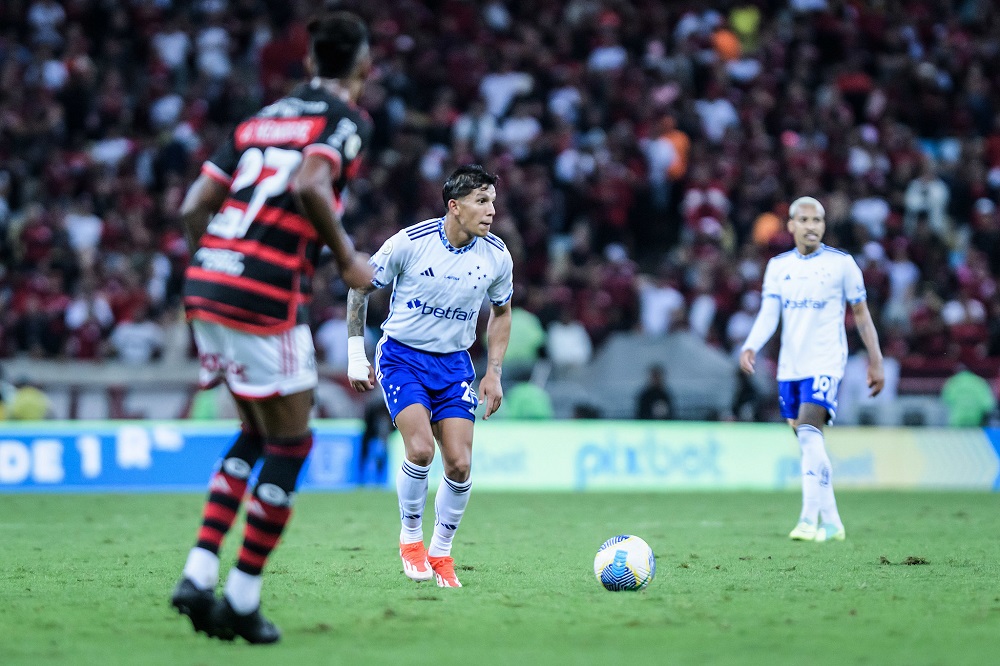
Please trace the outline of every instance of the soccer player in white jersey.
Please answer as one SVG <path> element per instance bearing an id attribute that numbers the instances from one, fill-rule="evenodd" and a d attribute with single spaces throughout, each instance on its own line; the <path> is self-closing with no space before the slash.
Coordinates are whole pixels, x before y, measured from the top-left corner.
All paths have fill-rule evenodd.
<path id="1" fill-rule="evenodd" d="M 473 386 L 475 373 L 468 349 L 475 341 L 477 317 L 485 297 L 492 305 L 487 331 L 488 365 L 478 389 L 485 403 L 484 420 L 500 407 L 502 362 L 508 345 L 511 325 L 512 257 L 503 242 L 489 231 L 495 214 L 496 177 L 477 165 L 460 166 L 447 180 L 442 192 L 447 211 L 444 217 L 409 226 L 386 241 L 370 262 L 374 269 L 373 284 L 348 292 L 349 379 L 358 392 L 372 390 L 377 377 L 390 413 L 404 440 L 405 456 L 396 481 L 402 526 L 399 549 L 405 575 L 418 582 L 434 578 L 440 587 L 460 587 L 451 555 L 452 542 L 469 500 L 473 424 L 479 400 Z M 390 311 L 382 326 L 384 334 L 377 346 L 375 368 L 367 360 L 363 335 L 369 292 L 393 284 Z M 435 524 L 429 548 L 423 546 L 422 517 L 428 493 L 428 474 L 437 441 L 444 462 L 444 476 L 435 498 Z"/>
<path id="2" fill-rule="evenodd" d="M 822 244 L 825 227 L 825 212 L 821 202 L 811 197 L 801 197 L 791 203 L 787 230 L 794 236 L 795 249 L 776 256 L 768 262 L 764 275 L 761 307 L 741 351 L 740 366 L 746 374 L 753 374 L 757 353 L 773 335 L 780 320 L 782 324 L 777 374 L 780 410 L 796 433 L 801 449 L 801 468 L 803 480 L 803 505 L 798 523 L 789 535 L 792 540 L 816 541 L 845 540 L 846 532 L 838 512 L 832 485 L 831 465 L 824 443 L 823 426 L 832 423 L 836 415 L 838 386 L 843 374 L 848 353 L 845 326 L 845 302 L 850 303 L 858 330 L 869 355 L 867 382 L 874 397 L 884 386 L 884 374 L 877 332 L 866 302 L 866 292 L 861 271 L 851 255 Z"/>

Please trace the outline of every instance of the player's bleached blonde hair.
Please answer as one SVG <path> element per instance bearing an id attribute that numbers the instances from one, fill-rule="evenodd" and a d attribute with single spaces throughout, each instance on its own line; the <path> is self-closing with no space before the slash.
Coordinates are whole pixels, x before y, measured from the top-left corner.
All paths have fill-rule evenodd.
<path id="1" fill-rule="evenodd" d="M 808 196 L 802 196 L 793 201 L 789 208 L 789 218 L 794 219 L 798 213 L 799 208 L 803 206 L 811 206 L 815 207 L 820 217 L 825 217 L 825 210 L 822 204 L 815 198 Z"/>

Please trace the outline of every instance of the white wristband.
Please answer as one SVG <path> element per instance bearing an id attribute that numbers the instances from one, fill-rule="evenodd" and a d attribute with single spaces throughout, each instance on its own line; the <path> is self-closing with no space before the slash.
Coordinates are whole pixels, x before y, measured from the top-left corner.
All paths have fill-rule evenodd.
<path id="1" fill-rule="evenodd" d="M 363 336 L 352 336 L 347 339 L 348 345 L 348 379 L 358 381 L 364 381 L 368 380 L 370 363 L 367 358 L 365 347 L 365 341 Z"/>

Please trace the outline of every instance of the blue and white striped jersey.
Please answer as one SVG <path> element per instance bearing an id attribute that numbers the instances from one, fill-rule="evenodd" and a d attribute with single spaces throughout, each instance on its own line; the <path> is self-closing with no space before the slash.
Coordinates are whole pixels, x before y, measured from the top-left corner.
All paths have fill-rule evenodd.
<path id="1" fill-rule="evenodd" d="M 866 300 L 866 291 L 861 270 L 850 254 L 822 244 L 815 252 L 805 256 L 793 250 L 775 256 L 768 262 L 763 279 L 762 298 L 778 298 L 781 305 L 781 336 L 777 375 L 779 382 L 823 376 L 842 378 L 848 353 L 845 325 L 845 301 L 854 304 Z"/>
<path id="2" fill-rule="evenodd" d="M 373 284 L 380 288 L 393 284 L 389 315 L 381 326 L 385 334 L 403 344 L 426 352 L 447 353 L 468 349 L 475 341 L 477 319 L 485 297 L 495 305 L 502 305 L 510 300 L 513 291 L 512 258 L 503 242 L 491 233 L 459 249 L 451 245 L 444 232 L 444 218 L 436 218 L 413 225 L 393 235 L 370 260 L 375 272 Z"/>

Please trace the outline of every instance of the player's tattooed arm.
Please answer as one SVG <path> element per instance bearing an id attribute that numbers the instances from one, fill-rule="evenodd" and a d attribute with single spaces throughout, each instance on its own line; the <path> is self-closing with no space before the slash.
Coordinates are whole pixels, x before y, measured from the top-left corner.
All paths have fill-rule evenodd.
<path id="1" fill-rule="evenodd" d="M 374 369 L 369 361 L 365 350 L 364 333 L 367 316 L 368 294 L 377 288 L 372 284 L 355 288 L 351 288 L 348 293 L 347 303 L 348 353 L 348 377 L 353 388 L 360 393 L 373 389 L 375 384 L 375 374 Z"/>
<path id="2" fill-rule="evenodd" d="M 347 300 L 347 311 L 346 316 L 348 332 L 348 336 L 364 336 L 364 329 L 367 319 L 368 295 L 376 289 L 375 285 L 370 284 L 357 288 L 353 288 L 349 290 Z"/>

